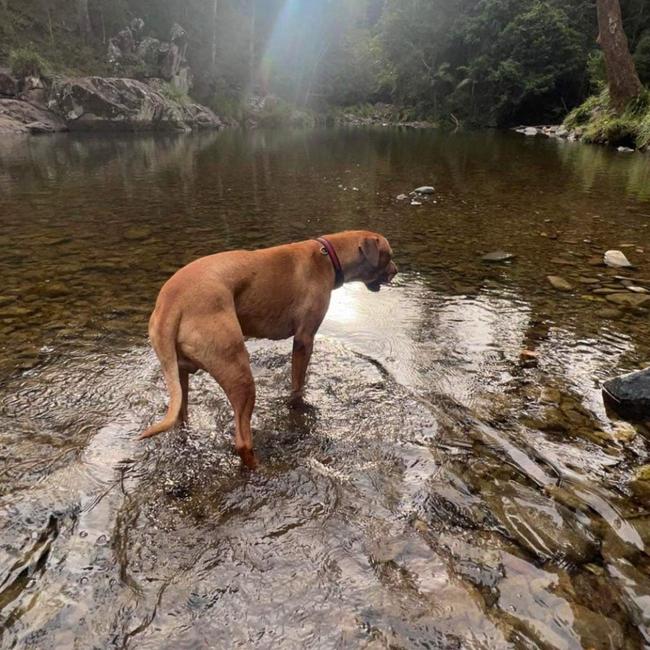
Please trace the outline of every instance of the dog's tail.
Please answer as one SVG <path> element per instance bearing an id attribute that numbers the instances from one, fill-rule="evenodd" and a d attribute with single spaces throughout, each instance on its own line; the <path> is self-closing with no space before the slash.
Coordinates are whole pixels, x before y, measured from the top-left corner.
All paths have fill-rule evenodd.
<path id="1" fill-rule="evenodd" d="M 167 414 L 164 419 L 152 425 L 139 435 L 139 439 L 149 438 L 173 427 L 178 421 L 180 417 L 183 397 L 180 381 L 176 345 L 178 329 L 180 321 L 180 315 L 167 319 L 153 312 L 149 330 L 151 339 L 160 362 L 162 371 L 170 398 Z"/>

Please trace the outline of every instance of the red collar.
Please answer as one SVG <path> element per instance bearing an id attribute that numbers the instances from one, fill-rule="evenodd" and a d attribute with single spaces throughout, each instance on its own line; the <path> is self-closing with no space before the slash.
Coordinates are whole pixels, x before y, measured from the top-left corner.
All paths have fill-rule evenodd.
<path id="1" fill-rule="evenodd" d="M 334 290 L 342 286 L 344 282 L 344 275 L 341 264 L 335 249 L 331 243 L 325 237 L 320 237 L 316 239 L 322 246 L 321 251 L 324 255 L 328 255 L 330 259 L 335 272 L 335 279 Z"/>

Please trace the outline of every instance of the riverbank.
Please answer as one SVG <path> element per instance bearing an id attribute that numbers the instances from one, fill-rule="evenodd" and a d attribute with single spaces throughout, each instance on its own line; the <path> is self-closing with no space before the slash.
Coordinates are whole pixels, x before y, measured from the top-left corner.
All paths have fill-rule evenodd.
<path id="1" fill-rule="evenodd" d="M 604 91 L 598 95 L 588 98 L 584 103 L 572 110 L 560 125 L 518 126 L 513 130 L 528 136 L 535 136 L 539 135 L 593 144 L 599 144 L 614 147 L 621 152 L 631 152 L 637 150 L 643 152 L 650 152 L 650 92 L 646 91 L 630 105 L 621 115 L 617 115 L 610 107 L 608 92 Z"/>

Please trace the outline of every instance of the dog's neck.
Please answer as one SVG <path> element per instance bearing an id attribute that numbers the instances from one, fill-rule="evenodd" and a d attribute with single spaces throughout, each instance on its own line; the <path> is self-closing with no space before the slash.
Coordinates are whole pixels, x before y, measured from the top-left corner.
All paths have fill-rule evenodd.
<path id="1" fill-rule="evenodd" d="M 358 271 L 360 254 L 358 241 L 347 236 L 347 232 L 324 235 L 324 237 L 334 249 L 338 257 L 345 283 L 359 279 Z"/>
<path id="2" fill-rule="evenodd" d="M 327 238 L 323 237 L 316 238 L 317 240 L 322 246 L 322 250 L 324 254 L 327 254 L 332 264 L 335 274 L 335 278 L 334 289 L 340 288 L 345 283 L 345 275 L 342 266 L 335 248 Z"/>

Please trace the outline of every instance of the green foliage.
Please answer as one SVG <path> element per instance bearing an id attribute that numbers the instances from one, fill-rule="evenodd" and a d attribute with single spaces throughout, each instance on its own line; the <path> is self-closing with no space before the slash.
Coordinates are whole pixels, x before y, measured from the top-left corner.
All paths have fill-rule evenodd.
<path id="1" fill-rule="evenodd" d="M 42 77 L 47 77 L 51 74 L 50 66 L 41 55 L 30 47 L 23 47 L 12 50 L 9 56 L 9 65 L 13 75 L 19 78 L 24 78 L 29 76 Z"/>
<path id="2" fill-rule="evenodd" d="M 594 91 L 599 92 L 603 90 L 607 83 L 606 71 L 604 57 L 601 50 L 595 50 L 590 52 L 587 58 L 587 76 L 591 87 Z"/>
<path id="3" fill-rule="evenodd" d="M 636 143 L 639 148 L 647 149 L 650 148 L 650 110 L 644 117 L 640 119 L 637 128 Z"/>
<path id="4" fill-rule="evenodd" d="M 289 103 L 282 99 L 272 96 L 267 97 L 261 110 L 253 111 L 252 110 L 244 111 L 244 120 L 251 119 L 260 127 L 275 128 L 285 126 L 301 127 L 313 125 L 315 121 L 314 117 L 309 112 L 302 110 L 298 110 Z"/>
<path id="5" fill-rule="evenodd" d="M 534 119 L 542 120 L 564 109 L 564 104 L 573 104 L 581 95 L 589 47 L 583 35 L 574 28 L 564 3 L 539 0 L 439 0 L 435 2 L 424 0 L 388 0 L 380 36 L 385 54 L 394 71 L 396 92 L 399 101 L 420 107 L 420 112 L 443 116 L 451 113 L 471 122 L 498 125 Z"/>
<path id="6" fill-rule="evenodd" d="M 589 122 L 595 114 L 605 112 L 608 110 L 609 95 L 606 89 L 598 95 L 591 96 L 580 105 L 571 111 L 564 120 L 564 125 L 569 129 L 574 129 L 577 127 L 583 126 Z"/>
<path id="7" fill-rule="evenodd" d="M 184 92 L 171 83 L 164 82 L 160 85 L 159 92 L 166 98 L 179 104 L 185 105 L 192 102 L 191 98 Z"/>

